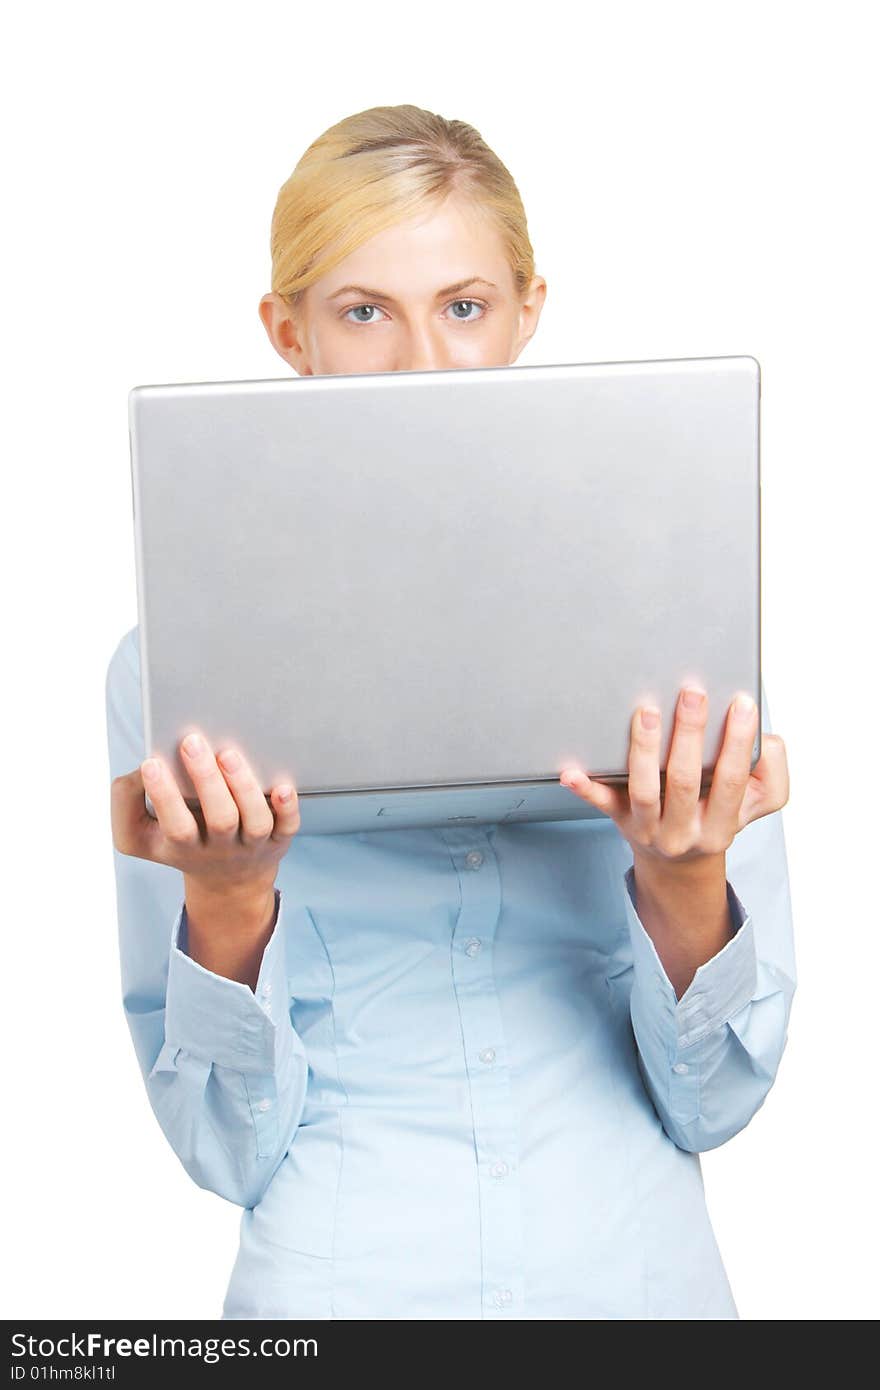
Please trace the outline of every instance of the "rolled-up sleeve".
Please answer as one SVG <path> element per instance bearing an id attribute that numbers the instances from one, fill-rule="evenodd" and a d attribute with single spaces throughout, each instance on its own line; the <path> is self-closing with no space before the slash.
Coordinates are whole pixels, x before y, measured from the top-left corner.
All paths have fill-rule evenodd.
<path id="1" fill-rule="evenodd" d="M 186 907 L 182 902 L 172 929 L 166 1002 L 165 1033 L 169 1046 L 180 1047 L 219 1064 L 246 1073 L 272 1072 L 299 1041 L 291 1027 L 279 1028 L 275 1020 L 275 1008 L 283 1009 L 287 985 L 282 939 L 284 917 L 280 910 L 281 892 L 275 888 L 275 920 L 272 934 L 264 949 L 256 990 L 206 969 L 188 954 Z"/>
<path id="2" fill-rule="evenodd" d="M 209 971 L 188 955 L 183 875 L 175 869 L 123 854 L 112 847 L 116 887 L 123 1009 L 150 1104 L 167 1139 L 188 1174 L 198 1185 L 244 1207 L 253 1207 L 261 1198 L 292 1140 L 304 1110 L 308 1076 L 308 1056 L 291 1019 L 284 942 L 284 901 L 278 888 L 273 932 L 263 952 L 256 989 Z M 111 779 L 135 769 L 144 758 L 136 629 L 121 640 L 109 664 L 106 681 L 107 728 Z"/>
<path id="3" fill-rule="evenodd" d="M 724 946 L 699 968 L 679 1000 L 637 911 L 633 864 L 624 873 L 624 899 L 632 949 L 633 970 L 630 1011 L 643 1079 L 666 1132 L 680 1148 L 699 1152 L 719 1146 L 743 1129 L 764 1101 L 775 1080 L 787 1040 L 796 973 L 790 888 L 781 810 L 756 819 L 737 834 L 727 852 L 727 897 L 731 918 L 731 936 Z M 771 732 L 765 691 L 762 683 L 762 731 Z"/>

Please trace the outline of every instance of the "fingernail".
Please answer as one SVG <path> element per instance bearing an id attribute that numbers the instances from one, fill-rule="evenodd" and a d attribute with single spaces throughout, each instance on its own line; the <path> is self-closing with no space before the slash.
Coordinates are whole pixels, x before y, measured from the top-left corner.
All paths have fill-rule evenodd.
<path id="1" fill-rule="evenodd" d="M 241 760 L 239 753 L 233 749 L 226 749 L 217 756 L 224 770 L 231 772 L 235 771 L 240 766 Z"/>
<path id="2" fill-rule="evenodd" d="M 737 721 L 741 722 L 745 722 L 751 718 L 755 708 L 755 703 L 751 696 L 741 694 L 737 698 L 734 704 L 734 716 Z"/>
<path id="3" fill-rule="evenodd" d="M 641 709 L 641 724 L 644 729 L 649 730 L 655 729 L 659 725 L 660 719 L 659 711 L 652 708 Z"/>
<path id="4" fill-rule="evenodd" d="M 149 782 L 154 782 L 158 779 L 160 770 L 158 762 L 154 759 L 150 758 L 145 761 L 142 765 L 142 774 L 145 780 Z"/>
<path id="5" fill-rule="evenodd" d="M 292 797 L 292 787 L 285 786 L 278 789 L 278 799 L 283 802 L 289 801 Z"/>
<path id="6" fill-rule="evenodd" d="M 696 709 L 700 707 L 706 692 L 696 687 L 687 687 L 683 693 L 682 700 L 684 707 L 691 709 Z"/>
<path id="7" fill-rule="evenodd" d="M 192 733 L 185 738 L 182 745 L 185 751 L 190 755 L 194 755 L 200 751 L 202 746 L 202 739 L 196 734 Z"/>

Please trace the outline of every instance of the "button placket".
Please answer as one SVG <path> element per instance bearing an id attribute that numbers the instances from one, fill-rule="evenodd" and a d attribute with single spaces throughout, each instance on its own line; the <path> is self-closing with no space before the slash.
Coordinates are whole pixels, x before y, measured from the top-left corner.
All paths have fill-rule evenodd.
<path id="1" fill-rule="evenodd" d="M 458 872 L 462 906 L 454 929 L 451 954 L 454 986 L 461 1024 L 473 1120 L 477 1174 L 481 1193 L 480 1208 L 484 1318 L 509 1318 L 522 1303 L 524 1295 L 521 1200 L 516 1171 L 518 1159 L 518 1131 L 495 976 L 494 939 L 501 907 L 500 875 L 489 837 L 475 827 L 441 830 Z"/>
<path id="2" fill-rule="evenodd" d="M 274 1077 L 245 1074 L 244 1080 L 256 1132 L 258 1156 L 263 1157 L 271 1155 L 278 1140 L 278 1128 L 279 1122 L 277 1108 L 274 1103 L 276 1094 Z"/>
<path id="3" fill-rule="evenodd" d="M 670 1088 L 670 1107 L 675 1118 L 685 1123 L 693 1122 L 700 1115 L 701 1093 L 700 1074 L 699 1065 L 677 1061 L 671 1067 L 672 1074 Z"/>

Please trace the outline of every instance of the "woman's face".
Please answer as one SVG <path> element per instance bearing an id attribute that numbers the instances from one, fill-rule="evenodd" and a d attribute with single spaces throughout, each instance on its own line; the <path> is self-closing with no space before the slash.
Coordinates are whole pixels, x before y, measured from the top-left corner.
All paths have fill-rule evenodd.
<path id="1" fill-rule="evenodd" d="M 258 311 L 274 347 L 298 375 L 311 375 L 502 366 L 513 363 L 536 329 L 546 292 L 546 281 L 536 275 L 524 299 L 518 298 L 499 232 L 469 204 L 450 195 L 438 211 L 399 223 L 378 234 L 308 288 L 295 311 L 274 292 L 262 297 Z"/>

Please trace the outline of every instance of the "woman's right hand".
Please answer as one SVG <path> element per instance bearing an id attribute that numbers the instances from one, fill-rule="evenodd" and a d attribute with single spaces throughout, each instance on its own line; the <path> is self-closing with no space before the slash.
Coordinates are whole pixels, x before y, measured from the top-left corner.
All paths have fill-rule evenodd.
<path id="1" fill-rule="evenodd" d="M 177 868 L 185 874 L 188 887 L 213 895 L 267 892 L 274 885 L 278 864 L 301 825 L 296 789 L 287 783 L 274 787 L 268 799 L 239 749 L 225 749 L 215 756 L 205 738 L 197 735 L 198 748 L 188 748 L 189 735 L 179 747 L 201 805 L 195 814 L 189 808 L 169 767 L 159 756 L 146 759 L 138 768 L 113 780 L 111 787 L 111 816 L 114 846 L 122 853 Z M 144 791 L 148 792 L 157 815 L 155 819 L 146 810 Z M 150 777 L 151 766 L 158 770 L 155 778 Z"/>

